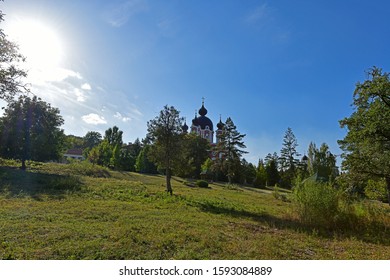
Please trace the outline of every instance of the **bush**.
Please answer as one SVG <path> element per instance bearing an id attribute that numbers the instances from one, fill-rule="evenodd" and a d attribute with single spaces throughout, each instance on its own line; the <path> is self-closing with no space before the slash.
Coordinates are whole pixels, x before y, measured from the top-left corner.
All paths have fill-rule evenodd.
<path id="1" fill-rule="evenodd" d="M 333 187 L 328 184 L 311 181 L 307 181 L 302 183 L 294 188 L 294 199 L 296 203 L 299 217 L 305 223 L 316 226 L 323 226 L 327 228 L 333 228 L 337 223 L 339 218 L 343 216 L 341 207 L 342 201 L 341 193 Z"/>
<path id="2" fill-rule="evenodd" d="M 375 200 L 383 201 L 383 202 L 387 201 L 387 188 L 386 183 L 384 179 L 378 181 L 372 180 L 368 180 L 367 185 L 364 190 L 364 192 L 367 198 Z"/>
<path id="3" fill-rule="evenodd" d="M 208 182 L 203 180 L 200 180 L 196 181 L 196 186 L 200 187 L 201 188 L 208 188 Z"/>

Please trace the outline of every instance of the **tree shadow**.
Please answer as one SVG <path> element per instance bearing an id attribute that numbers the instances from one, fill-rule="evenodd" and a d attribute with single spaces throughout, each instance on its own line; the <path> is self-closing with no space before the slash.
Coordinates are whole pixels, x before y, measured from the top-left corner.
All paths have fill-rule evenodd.
<path id="1" fill-rule="evenodd" d="M 322 227 L 308 225 L 296 219 L 290 218 L 282 218 L 271 215 L 267 213 L 256 213 L 230 207 L 214 203 L 213 201 L 198 201 L 194 204 L 202 211 L 217 214 L 228 215 L 232 217 L 250 219 L 264 225 L 265 224 L 271 228 L 292 230 L 310 235 L 314 234 L 321 238 L 334 240 L 335 237 L 339 239 L 356 239 L 368 243 L 378 244 L 388 246 L 390 246 L 390 227 L 383 223 L 373 223 L 364 226 L 351 229 L 346 226 L 346 228 L 341 227 L 333 229 L 330 229 Z"/>
<path id="2" fill-rule="evenodd" d="M 68 175 L 49 174 L 37 172 L 24 171 L 16 168 L 4 167 L 0 167 L 0 192 L 9 197 L 24 197 L 29 196 L 37 200 L 41 200 L 43 195 L 47 196 L 53 199 L 63 199 L 65 195 L 73 192 L 80 191 L 83 185 L 79 177 Z"/>

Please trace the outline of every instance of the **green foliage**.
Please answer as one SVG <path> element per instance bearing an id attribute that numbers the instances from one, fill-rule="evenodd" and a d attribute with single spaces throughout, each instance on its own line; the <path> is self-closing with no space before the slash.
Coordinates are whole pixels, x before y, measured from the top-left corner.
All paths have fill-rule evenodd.
<path id="1" fill-rule="evenodd" d="M 56 160 L 61 159 L 63 150 L 65 138 L 63 131 L 60 128 L 64 121 L 60 114 L 58 109 L 43 101 L 35 96 L 31 98 L 27 96 L 21 96 L 16 100 L 10 101 L 3 115 L 0 119 L 0 138 L 2 144 L 0 148 L 0 155 L 7 158 L 18 159 L 22 161 L 22 168 L 25 168 L 25 162 L 29 160 L 41 161 Z"/>
<path id="2" fill-rule="evenodd" d="M 196 186 L 202 188 L 208 188 L 209 186 L 208 182 L 203 180 L 200 180 L 196 181 Z"/>
<path id="3" fill-rule="evenodd" d="M 328 184 L 306 180 L 306 181 L 294 187 L 293 193 L 300 219 L 305 223 L 315 226 L 330 228 L 334 228 L 337 223 L 341 213 L 341 205 L 340 205 L 342 197 L 340 192 L 332 186 Z"/>
<path id="4" fill-rule="evenodd" d="M 151 161 L 149 159 L 148 155 L 150 151 L 150 145 L 145 145 L 142 149 L 137 157 L 135 164 L 135 170 L 140 173 L 155 174 L 157 173 L 157 168 L 155 164 Z"/>
<path id="5" fill-rule="evenodd" d="M 149 156 L 158 166 L 161 169 L 165 169 L 166 173 L 166 184 L 167 192 L 172 193 L 171 181 L 172 171 L 180 162 L 182 151 L 182 125 L 183 119 L 179 115 L 179 111 L 172 106 L 170 107 L 166 105 L 157 117 L 147 123 L 148 129 L 148 137 L 152 144 Z"/>
<path id="6" fill-rule="evenodd" d="M 182 177 L 193 178 L 199 178 L 202 171 L 202 165 L 205 160 L 209 158 L 209 154 L 210 146 L 209 141 L 195 134 L 191 133 L 183 136 L 182 141 L 182 152 L 180 161 L 177 165 L 175 169 L 175 174 Z"/>
<path id="7" fill-rule="evenodd" d="M 17 94 L 29 91 L 25 84 L 23 80 L 27 75 L 27 71 L 21 68 L 20 65 L 25 62 L 25 58 L 19 52 L 18 46 L 14 43 L 8 40 L 7 36 L 4 32 L 2 28 L 0 28 L 0 99 L 7 101 L 12 101 Z M 4 19 L 4 15 L 2 11 L 0 11 L 0 24 Z"/>
<path id="8" fill-rule="evenodd" d="M 274 155 L 268 154 L 266 158 L 265 157 L 266 163 L 265 169 L 266 175 L 266 186 L 274 186 L 280 182 L 280 175 L 278 169 L 278 157 L 276 153 L 272 154 Z"/>
<path id="9" fill-rule="evenodd" d="M 267 182 L 267 173 L 264 164 L 264 163 L 260 158 L 256 172 L 256 176 L 254 181 L 253 184 L 256 187 L 264 188 L 266 186 Z"/>
<path id="10" fill-rule="evenodd" d="M 247 152 L 242 149 L 246 148 L 243 139 L 246 135 L 238 132 L 237 128 L 234 123 L 230 117 L 228 117 L 223 128 L 222 134 L 219 136 L 219 140 L 214 150 L 217 155 L 222 154 L 222 158 L 215 161 L 215 164 L 220 166 L 214 168 L 224 171 L 228 179 L 229 183 L 232 183 L 233 178 L 240 172 L 240 160 L 242 155 Z"/>
<path id="11" fill-rule="evenodd" d="M 387 201 L 388 197 L 388 191 L 386 187 L 386 182 L 383 178 L 380 180 L 371 180 L 373 179 L 368 180 L 367 184 L 364 190 L 365 195 L 370 199 L 378 200 L 383 201 Z"/>
<path id="12" fill-rule="evenodd" d="M 381 69 L 374 67 L 368 71 L 368 79 L 362 83 L 357 83 L 354 93 L 353 102 L 355 109 L 351 116 L 340 121 L 341 128 L 347 128 L 348 132 L 344 139 L 337 141 L 344 152 L 342 156 L 344 160 L 342 164 L 342 168 L 348 171 L 351 177 L 359 177 L 365 181 L 369 179 L 385 178 L 390 202 L 390 101 L 390 81 L 388 73 L 382 73 Z M 365 174 L 365 178 L 361 177 Z"/>
<path id="13" fill-rule="evenodd" d="M 334 155 L 330 152 L 329 147 L 326 143 L 323 143 L 319 149 L 316 146 L 312 141 L 309 146 L 308 153 L 308 167 L 309 175 L 314 175 L 315 173 L 318 177 L 323 178 L 324 181 L 328 181 L 333 182 L 338 175 L 338 169 L 336 165 L 336 159 Z"/>
<path id="14" fill-rule="evenodd" d="M 279 162 L 279 166 L 281 171 L 281 182 L 283 186 L 287 187 L 291 187 L 293 180 L 297 174 L 297 170 L 299 165 L 299 161 L 296 157 L 300 156 L 296 149 L 298 146 L 297 140 L 291 128 L 289 127 L 286 132 L 283 139 L 283 146 L 280 152 Z"/>
<path id="15" fill-rule="evenodd" d="M 89 150 L 96 146 L 100 144 L 102 140 L 102 136 L 99 132 L 91 131 L 90 131 L 86 133 L 86 134 L 83 138 L 83 148 L 87 149 L 88 148 Z"/>

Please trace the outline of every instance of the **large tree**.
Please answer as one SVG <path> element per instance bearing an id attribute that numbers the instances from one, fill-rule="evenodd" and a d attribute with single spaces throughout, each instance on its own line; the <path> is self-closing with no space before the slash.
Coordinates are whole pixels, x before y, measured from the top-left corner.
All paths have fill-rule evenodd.
<path id="1" fill-rule="evenodd" d="M 24 82 L 24 78 L 28 75 L 26 71 L 20 68 L 20 64 L 26 60 L 19 52 L 18 46 L 14 43 L 8 40 L 8 39 L 2 28 L 0 28 L 0 98 L 7 101 L 11 101 L 17 94 L 28 91 Z M 0 24 L 4 19 L 4 14 L 0 9 Z"/>
<path id="2" fill-rule="evenodd" d="M 17 100 L 13 100 L 9 102 L 4 114 L 0 119 L 0 134 L 1 144 L 0 151 L 2 156 L 8 158 L 18 159 L 22 161 L 22 169 L 26 169 L 26 160 L 44 161 L 49 160 L 57 160 L 61 158 L 65 139 L 63 131 L 59 128 L 64 122 L 58 109 L 53 107 L 49 104 L 36 97 L 20 96 Z"/>
<path id="3" fill-rule="evenodd" d="M 229 183 L 232 183 L 232 180 L 235 175 L 239 171 L 237 167 L 240 167 L 240 160 L 242 155 L 247 152 L 242 149 L 246 148 L 246 147 L 242 139 L 247 135 L 238 133 L 236 126 L 230 117 L 228 117 L 226 121 L 219 141 L 216 146 L 216 150 L 215 151 L 219 158 L 216 162 L 222 165 L 222 167 L 225 171 L 228 178 Z"/>
<path id="4" fill-rule="evenodd" d="M 368 71 L 368 79 L 361 83 L 357 83 L 353 96 L 353 101 L 354 111 L 351 116 L 340 121 L 341 128 L 347 128 L 348 132 L 344 139 L 338 141 L 341 148 L 344 152 L 342 155 L 343 159 L 342 168 L 348 172 L 353 177 L 362 179 L 362 175 L 366 175 L 366 179 L 373 178 L 382 178 L 386 181 L 390 205 L 390 82 L 388 73 L 383 73 L 381 69 L 374 67 Z"/>
<path id="5" fill-rule="evenodd" d="M 166 105 L 157 117 L 147 123 L 148 131 L 147 137 L 151 140 L 152 145 L 150 153 L 150 156 L 160 168 L 165 169 L 166 175 L 166 184 L 167 192 L 172 195 L 171 178 L 172 174 L 172 170 L 179 161 L 181 157 L 181 153 L 180 153 L 182 141 L 182 124 L 184 119 L 179 116 L 179 111 L 172 106 Z"/>

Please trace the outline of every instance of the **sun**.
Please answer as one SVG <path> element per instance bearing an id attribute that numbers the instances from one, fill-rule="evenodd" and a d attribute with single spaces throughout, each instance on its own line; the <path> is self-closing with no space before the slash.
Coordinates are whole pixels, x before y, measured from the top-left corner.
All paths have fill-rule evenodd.
<path id="1" fill-rule="evenodd" d="M 63 59 L 64 53 L 63 44 L 59 36 L 55 30 L 47 24 L 37 20 L 16 20 L 10 27 L 7 34 L 8 34 L 11 40 L 18 44 L 19 48 L 21 54 L 26 57 L 26 62 L 30 70 L 37 70 L 45 72 L 53 68 L 58 67 Z"/>

